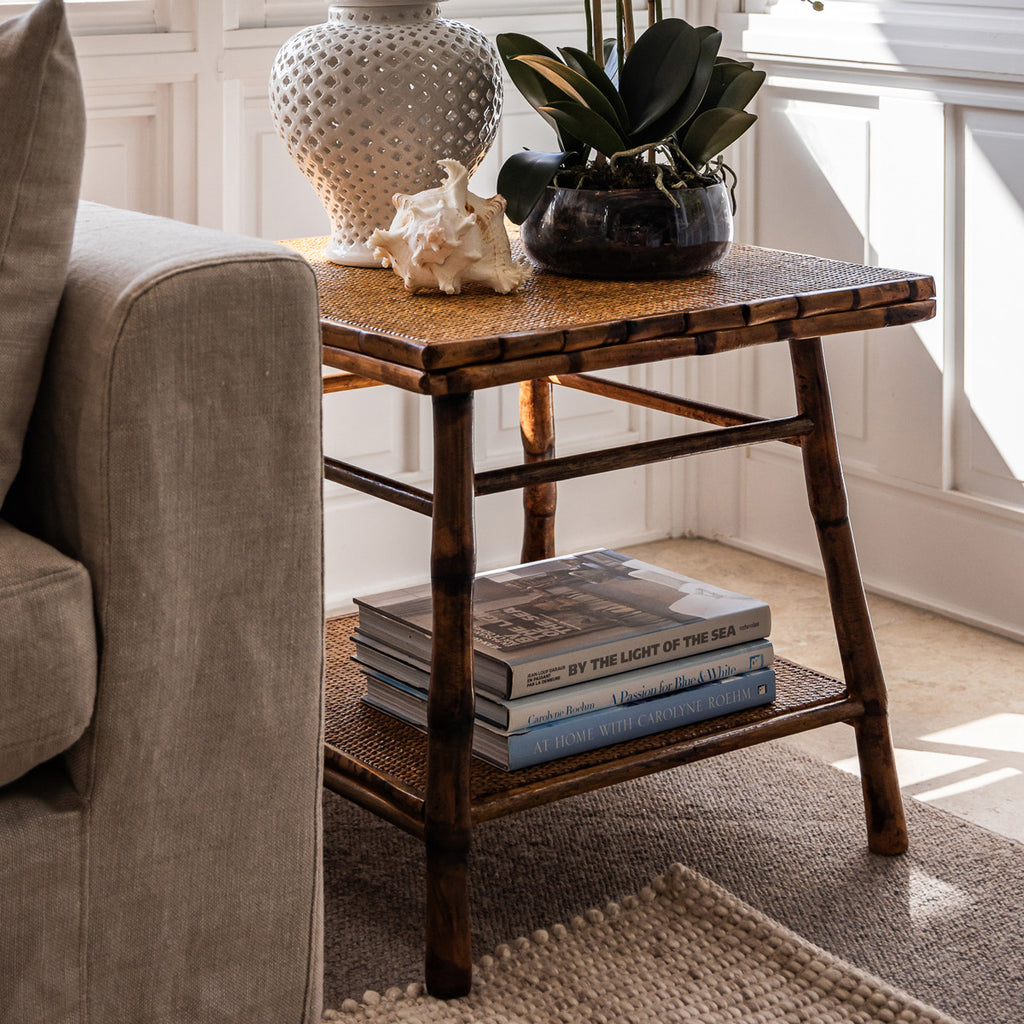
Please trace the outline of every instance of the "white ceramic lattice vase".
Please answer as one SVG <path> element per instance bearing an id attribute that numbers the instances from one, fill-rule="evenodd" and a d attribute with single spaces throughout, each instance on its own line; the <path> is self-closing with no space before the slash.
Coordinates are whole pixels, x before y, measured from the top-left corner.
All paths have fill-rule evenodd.
<path id="1" fill-rule="evenodd" d="M 389 226 L 395 213 L 391 198 L 395 192 L 413 193 L 439 185 L 444 176 L 436 162 L 443 158 L 456 159 L 472 171 L 480 164 L 496 135 L 501 108 L 501 73 L 498 55 L 486 36 L 469 26 L 440 17 L 438 3 L 379 0 L 350 0 L 344 5 L 331 5 L 327 22 L 298 32 L 279 50 L 271 75 L 270 98 L 272 115 L 291 156 L 318 192 L 333 227 L 326 255 L 332 262 L 357 266 L 380 266 L 366 242 L 373 229 Z"/>

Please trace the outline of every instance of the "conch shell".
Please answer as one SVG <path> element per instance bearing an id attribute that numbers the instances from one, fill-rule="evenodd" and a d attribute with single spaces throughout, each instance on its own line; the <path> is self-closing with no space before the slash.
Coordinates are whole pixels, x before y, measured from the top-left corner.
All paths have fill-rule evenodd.
<path id="1" fill-rule="evenodd" d="M 531 274 L 531 266 L 513 260 L 503 218 L 506 202 L 501 195 L 485 200 L 468 191 L 468 170 L 456 160 L 445 159 L 437 162 L 446 173 L 446 181 L 437 187 L 414 194 L 397 193 L 391 198 L 397 211 L 389 230 L 377 228 L 368 239 L 373 255 L 402 278 L 407 290 L 438 289 L 448 294 L 458 294 L 466 283 L 479 282 L 504 295 L 520 286 Z"/>

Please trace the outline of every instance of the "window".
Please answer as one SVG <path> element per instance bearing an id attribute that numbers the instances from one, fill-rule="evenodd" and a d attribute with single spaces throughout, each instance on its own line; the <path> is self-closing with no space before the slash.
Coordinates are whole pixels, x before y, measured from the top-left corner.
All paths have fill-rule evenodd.
<path id="1" fill-rule="evenodd" d="M 165 30 L 170 24 L 171 9 L 179 0 L 65 0 L 69 24 L 74 35 L 94 35 L 111 33 L 152 32 Z M 5 19 L 30 10 L 35 4 L 21 0 L 0 0 L 0 18 Z"/>

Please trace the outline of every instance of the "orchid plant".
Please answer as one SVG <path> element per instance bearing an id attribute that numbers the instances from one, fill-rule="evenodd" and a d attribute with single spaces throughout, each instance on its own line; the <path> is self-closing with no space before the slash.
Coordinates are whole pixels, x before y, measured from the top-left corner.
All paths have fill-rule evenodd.
<path id="1" fill-rule="evenodd" d="M 526 150 L 510 155 L 499 172 L 497 190 L 506 198 L 508 218 L 521 224 L 549 184 L 565 187 L 606 189 L 656 187 L 671 198 L 676 189 L 709 185 L 730 173 L 720 154 L 753 125 L 757 116 L 744 110 L 766 78 L 748 62 L 737 61 L 719 54 L 723 34 L 712 26 L 694 27 L 681 19 L 661 17 L 661 0 L 649 0 L 647 28 L 637 36 L 630 0 L 617 0 L 615 37 L 603 39 L 601 0 L 586 0 L 587 48 L 559 47 L 557 54 L 531 37 L 514 32 L 497 35 L 496 47 L 514 85 L 554 130 L 559 149 L 549 152 Z"/>

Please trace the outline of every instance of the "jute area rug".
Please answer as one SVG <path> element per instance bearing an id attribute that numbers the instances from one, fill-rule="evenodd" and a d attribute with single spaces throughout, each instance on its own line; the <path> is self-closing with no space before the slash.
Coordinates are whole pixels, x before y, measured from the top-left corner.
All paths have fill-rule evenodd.
<path id="1" fill-rule="evenodd" d="M 325 1002 L 328 1019 L 413 1024 L 668 1024 L 672 1022 L 858 1022 L 1020 1024 L 1024 1019 L 1024 848 L 935 809 L 908 800 L 912 852 L 900 858 L 879 858 L 866 851 L 858 780 L 777 744 L 738 752 L 487 824 L 474 833 L 474 989 L 466 999 L 443 1003 L 422 995 L 422 849 L 414 839 L 328 793 L 325 810 L 326 941 Z"/>

